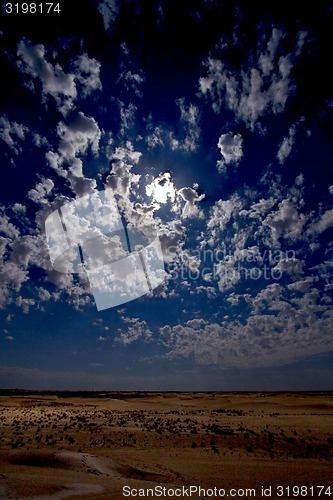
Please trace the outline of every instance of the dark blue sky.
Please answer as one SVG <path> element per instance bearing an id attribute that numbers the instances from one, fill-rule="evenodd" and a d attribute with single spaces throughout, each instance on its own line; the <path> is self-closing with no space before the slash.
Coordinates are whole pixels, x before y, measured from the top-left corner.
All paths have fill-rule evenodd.
<path id="1" fill-rule="evenodd" d="M 332 17 L 330 2 L 320 2 L 315 8 L 303 2 L 260 3 L 210 0 L 189 2 L 105 0 L 98 2 L 59 2 L 59 11 L 26 13 L 2 4 L 0 31 L 2 78 L 0 124 L 1 183 L 0 188 L 0 321 L 0 387 L 55 389 L 168 390 L 308 390 L 333 389 L 332 239 L 333 213 L 332 134 L 332 100 L 330 76 Z M 162 284 L 138 299 L 98 311 L 86 272 L 62 274 L 53 268 L 45 235 L 45 219 L 57 208 L 106 189 L 113 192 L 123 219 L 130 225 L 155 224 L 163 253 L 165 276 Z"/>

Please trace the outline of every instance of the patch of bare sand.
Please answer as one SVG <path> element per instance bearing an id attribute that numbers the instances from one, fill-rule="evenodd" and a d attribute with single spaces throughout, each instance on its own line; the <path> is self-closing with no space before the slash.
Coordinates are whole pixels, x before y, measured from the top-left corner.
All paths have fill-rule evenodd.
<path id="1" fill-rule="evenodd" d="M 101 493 L 104 489 L 104 487 L 100 485 L 95 485 L 87 483 L 73 483 L 75 484 L 70 484 L 63 487 L 61 491 L 50 495 L 39 495 L 31 497 L 24 497 L 25 500 L 61 500 L 69 496 L 85 495 L 92 494 L 97 494 Z"/>
<path id="2" fill-rule="evenodd" d="M 71 470 L 76 470 L 82 472 L 116 478 L 121 477 L 156 482 L 165 482 L 172 478 L 164 474 L 160 474 L 146 470 L 142 470 L 134 467 L 123 465 L 112 459 L 103 457 L 100 457 L 89 454 L 74 452 L 63 452 L 55 455 L 55 458 L 65 465 L 71 468 Z"/>
<path id="3" fill-rule="evenodd" d="M 150 484 L 157 484 L 169 482 L 173 477 L 164 474 L 160 474 L 121 464 L 111 458 L 99 457 L 91 454 L 75 452 L 62 452 L 54 454 L 39 453 L 16 453 L 8 458 L 7 463 L 2 457 L 2 466 L 5 466 L 6 474 L 0 474 L 0 499 L 11 498 L 23 498 L 27 500 L 60 500 L 69 496 L 88 496 L 92 499 L 96 493 L 100 499 L 103 491 L 108 490 L 107 499 L 112 492 L 120 492 L 123 485 L 138 481 Z M 94 482 L 87 482 L 87 474 L 94 475 Z M 73 480 L 76 475 L 76 482 L 68 482 Z M 77 482 L 80 477 L 81 482 Z M 102 480 L 97 482 L 97 478 Z"/>

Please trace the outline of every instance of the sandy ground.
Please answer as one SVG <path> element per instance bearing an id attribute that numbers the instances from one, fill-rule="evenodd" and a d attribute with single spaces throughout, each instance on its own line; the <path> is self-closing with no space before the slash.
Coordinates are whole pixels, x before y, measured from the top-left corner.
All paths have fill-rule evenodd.
<path id="1" fill-rule="evenodd" d="M 333 492 L 333 469 L 332 465 L 333 445 L 333 395 L 329 393 L 322 394 L 206 393 L 162 393 L 140 394 L 131 393 L 94 398 L 80 398 L 49 396 L 0 396 L 0 498 L 59 499 L 67 498 L 104 499 L 124 499 L 124 487 L 130 488 L 141 497 L 158 497 L 156 487 L 165 488 L 171 498 L 186 498 L 186 491 L 177 496 L 174 488 L 196 486 L 205 489 L 224 489 L 227 497 L 233 487 L 233 498 L 254 498 L 254 493 L 246 490 L 255 489 L 255 497 L 263 498 L 262 488 L 273 487 L 269 498 L 319 498 L 319 490 L 316 486 L 325 486 L 320 498 L 329 500 Z M 192 498 L 207 498 L 211 496 L 209 491 L 192 492 Z M 302 494 L 297 489 L 288 492 L 286 486 L 303 486 Z"/>

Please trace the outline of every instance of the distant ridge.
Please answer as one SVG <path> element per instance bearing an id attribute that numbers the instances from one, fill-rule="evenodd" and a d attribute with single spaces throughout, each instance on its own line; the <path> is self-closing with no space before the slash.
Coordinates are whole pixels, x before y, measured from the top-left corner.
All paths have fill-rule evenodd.
<path id="1" fill-rule="evenodd" d="M 309 395 L 317 396 L 324 395 L 333 395 L 333 390 L 301 391 L 291 391 L 293 390 L 279 391 L 83 391 L 61 390 L 29 390 L 16 388 L 14 389 L 0 389 L 0 396 L 51 396 L 63 398 L 73 398 L 77 397 L 82 398 L 105 398 L 118 399 L 143 398 L 151 395 L 182 394 L 209 394 L 213 395 L 232 394 L 262 394 L 266 396 L 272 394 L 276 395 L 280 394 Z"/>

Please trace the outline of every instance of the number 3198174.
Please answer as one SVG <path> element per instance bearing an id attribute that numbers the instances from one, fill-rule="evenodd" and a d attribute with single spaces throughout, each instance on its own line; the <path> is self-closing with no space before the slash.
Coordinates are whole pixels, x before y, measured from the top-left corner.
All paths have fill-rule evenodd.
<path id="1" fill-rule="evenodd" d="M 43 13 L 47 14 L 54 13 L 60 13 L 61 11 L 59 3 L 48 2 L 50 3 L 44 2 L 46 3 L 5 3 L 6 14 L 34 14 L 38 13 L 42 14 Z"/>

